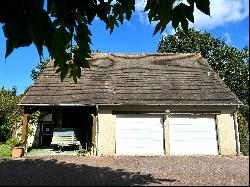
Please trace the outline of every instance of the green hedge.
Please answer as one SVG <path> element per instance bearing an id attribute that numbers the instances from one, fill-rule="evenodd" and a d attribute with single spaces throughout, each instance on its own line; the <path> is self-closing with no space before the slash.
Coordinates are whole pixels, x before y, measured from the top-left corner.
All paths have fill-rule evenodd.
<path id="1" fill-rule="evenodd" d="M 12 131 L 12 124 L 10 123 L 6 120 L 5 121 L 0 119 L 0 142 L 5 142 L 10 138 L 12 134 L 11 135 Z"/>
<path id="2" fill-rule="evenodd" d="M 243 152 L 243 155 L 248 156 L 249 154 L 249 126 L 248 122 L 244 116 L 242 114 L 238 113 L 237 114 L 238 128 L 239 132 L 240 146 L 240 150 L 242 154 Z"/>

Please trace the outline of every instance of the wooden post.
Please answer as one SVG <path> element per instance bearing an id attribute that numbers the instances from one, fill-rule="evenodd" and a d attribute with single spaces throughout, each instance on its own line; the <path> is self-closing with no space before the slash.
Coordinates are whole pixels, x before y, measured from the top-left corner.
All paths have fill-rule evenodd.
<path id="1" fill-rule="evenodd" d="M 28 132 L 28 128 L 29 118 L 30 114 L 25 114 L 23 115 L 22 128 L 22 133 L 21 140 L 25 142 L 25 146 L 26 145 L 28 136 L 27 137 Z"/>
<path id="2" fill-rule="evenodd" d="M 93 117 L 92 132 L 92 145 L 95 149 L 96 147 L 96 117 L 93 113 L 92 117 Z"/>

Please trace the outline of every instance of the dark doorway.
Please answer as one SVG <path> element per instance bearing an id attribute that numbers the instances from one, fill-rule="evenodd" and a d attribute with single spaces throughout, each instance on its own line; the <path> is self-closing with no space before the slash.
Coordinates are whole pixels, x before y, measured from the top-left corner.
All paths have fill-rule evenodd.
<path id="1" fill-rule="evenodd" d="M 77 129 L 78 135 L 77 134 L 79 141 L 80 141 L 83 148 L 87 147 L 85 146 L 90 146 L 92 141 L 92 132 L 93 118 L 91 114 L 91 111 L 89 111 L 83 108 L 63 108 L 62 113 L 62 127 L 65 128 L 73 128 Z"/>
<path id="2" fill-rule="evenodd" d="M 92 134 L 93 118 L 92 116 L 96 111 L 95 107 L 53 107 L 49 108 L 42 108 L 41 110 L 44 115 L 51 114 L 52 114 L 52 118 L 51 121 L 45 121 L 41 120 L 40 123 L 40 133 L 39 145 L 42 146 L 46 147 L 50 146 L 51 142 L 53 136 L 54 128 L 73 128 L 75 129 L 77 133 L 76 133 L 78 141 L 80 141 L 82 148 L 84 149 L 88 148 L 88 150 L 91 148 L 92 144 Z"/>

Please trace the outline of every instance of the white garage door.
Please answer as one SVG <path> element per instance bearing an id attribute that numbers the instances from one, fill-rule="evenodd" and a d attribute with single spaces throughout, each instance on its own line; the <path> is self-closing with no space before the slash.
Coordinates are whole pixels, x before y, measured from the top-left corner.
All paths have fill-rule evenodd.
<path id="1" fill-rule="evenodd" d="M 218 155 L 217 143 L 216 132 L 215 120 L 214 116 L 201 116 L 197 117 L 181 116 L 174 115 L 169 117 L 169 129 L 170 151 L 170 155 L 194 155 L 198 154 L 209 155 Z"/>
<path id="2" fill-rule="evenodd" d="M 121 155 L 160 155 L 164 154 L 163 141 L 163 125 L 162 116 L 158 115 L 138 115 L 133 114 L 129 115 L 117 115 L 116 120 L 116 154 Z"/>

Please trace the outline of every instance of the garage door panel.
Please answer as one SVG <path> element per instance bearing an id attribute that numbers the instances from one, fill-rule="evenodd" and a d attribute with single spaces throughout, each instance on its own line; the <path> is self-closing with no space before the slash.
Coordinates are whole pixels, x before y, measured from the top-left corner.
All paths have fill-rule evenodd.
<path id="1" fill-rule="evenodd" d="M 140 126 L 146 124 L 144 123 L 148 123 L 148 125 L 154 126 L 152 125 L 157 125 L 162 122 L 160 121 L 162 120 L 155 118 L 157 119 L 153 118 L 150 118 L 145 121 L 145 117 L 143 122 L 142 118 L 140 121 L 136 121 L 138 120 L 135 118 L 130 118 L 130 120 L 122 119 L 117 119 L 117 120 L 119 123 L 123 123 L 128 125 L 128 127 L 132 125 L 134 125 L 140 127 Z M 125 127 L 120 127 L 123 128 L 127 128 L 127 126 L 123 126 Z"/>
<path id="2" fill-rule="evenodd" d="M 131 129 L 133 126 L 133 129 L 141 129 L 142 126 L 145 126 L 146 123 L 149 128 L 157 126 L 161 127 L 162 126 L 160 121 L 158 122 L 154 121 L 152 122 L 148 121 L 140 122 L 141 123 L 134 122 L 130 121 L 132 122 L 123 121 L 122 119 L 122 121 L 118 119 L 117 122 L 117 123 L 122 124 L 124 125 L 117 126 L 121 129 Z"/>
<path id="3" fill-rule="evenodd" d="M 116 122 L 116 154 L 129 155 L 142 155 L 151 154 L 158 155 L 164 153 L 163 144 L 163 133 L 162 116 L 158 115 L 117 115 Z"/>
<path id="4" fill-rule="evenodd" d="M 129 147 L 136 145 L 142 144 L 142 146 L 151 146 L 155 145 L 156 147 L 160 147 L 156 144 L 159 143 L 161 143 L 162 145 L 161 139 L 148 140 L 142 139 L 120 139 L 118 143 L 119 144 L 121 145 L 122 144 L 126 146 L 131 146 Z"/>
<path id="5" fill-rule="evenodd" d="M 147 121 L 151 122 L 160 121 L 162 121 L 160 120 L 162 119 L 157 116 L 148 115 L 140 114 L 127 114 L 121 115 L 123 114 L 119 115 L 118 114 L 118 119 L 119 121 L 134 122 L 145 122 L 145 116 L 147 119 Z"/>
<path id="6" fill-rule="evenodd" d="M 154 144 L 158 147 L 160 147 L 156 144 L 160 142 L 162 145 L 162 139 L 149 139 L 151 140 L 145 139 L 137 139 L 133 138 L 135 139 L 119 139 L 121 140 L 117 143 L 121 144 L 125 144 L 123 145 L 130 144 L 129 146 L 133 146 L 137 144 L 142 144 L 142 146 L 152 146 Z"/>
<path id="7" fill-rule="evenodd" d="M 190 131 L 207 132 L 209 131 L 212 132 L 214 131 L 214 128 L 210 128 L 212 127 L 210 126 L 214 124 L 206 124 L 199 123 L 195 124 L 172 124 L 170 127 L 170 130 L 177 132 L 179 131 L 181 132 L 185 131 L 189 132 Z M 174 128 L 172 128 L 173 126 L 174 125 Z"/>
<path id="8" fill-rule="evenodd" d="M 121 133 L 116 134 L 118 135 L 120 139 L 138 139 L 136 138 L 142 139 L 146 139 L 150 137 L 152 137 L 149 139 L 161 139 L 161 137 L 158 137 L 159 133 L 163 133 L 158 131 L 154 132 L 144 131 L 143 130 L 141 131 L 137 130 L 133 131 L 129 130 L 131 131 L 120 131 Z"/>
<path id="9" fill-rule="evenodd" d="M 162 154 L 162 150 L 160 149 L 161 150 L 157 149 L 152 149 L 141 147 L 134 147 L 130 148 L 129 156 L 130 155 L 160 155 Z M 128 154 L 127 150 L 123 149 L 124 150 L 120 150 L 119 153 L 121 155 L 128 155 Z"/>
<path id="10" fill-rule="evenodd" d="M 159 137 L 158 135 L 162 133 L 162 131 L 154 131 L 152 132 L 144 130 L 131 130 L 127 131 L 121 130 L 120 131 L 118 130 L 117 136 L 119 136 L 119 138 L 129 138 L 127 139 L 134 138 L 145 138 L 143 139 L 151 138 L 149 139 L 156 138 L 161 139 L 160 135 Z"/>
<path id="11" fill-rule="evenodd" d="M 119 153 L 121 152 L 125 152 L 126 154 L 130 153 L 129 154 L 133 153 L 134 149 L 137 148 L 143 148 L 148 151 L 146 151 L 143 153 L 141 154 L 147 154 L 149 151 L 152 155 L 153 152 L 160 153 L 158 152 L 162 153 L 161 149 L 158 148 L 158 146 L 156 146 L 153 144 L 141 145 L 143 144 L 136 144 L 129 146 L 127 146 L 126 142 L 125 144 L 121 145 L 123 144 L 120 145 L 123 146 L 122 150 L 121 148 Z M 158 141 L 157 143 L 159 143 Z"/>
<path id="12" fill-rule="evenodd" d="M 184 147 L 183 149 L 173 150 L 175 151 L 175 155 L 208 155 L 208 149 L 210 149 L 213 147 Z M 210 150 L 209 155 L 216 155 L 218 154 L 216 150 L 215 149 L 212 153 Z M 170 151 L 174 151 L 171 149 L 170 147 Z"/>
<path id="13" fill-rule="evenodd" d="M 213 124 L 214 122 L 214 118 L 212 117 L 187 117 L 177 116 L 179 117 L 170 116 L 169 118 L 169 122 L 172 124 L 195 124 L 193 125 L 198 124 Z"/>
<path id="14" fill-rule="evenodd" d="M 195 144 L 194 146 L 193 142 L 186 142 L 188 143 L 181 142 L 177 142 L 173 143 L 170 147 L 170 149 L 172 149 L 177 146 L 181 147 L 182 148 L 178 150 L 190 149 L 189 150 L 193 148 L 195 148 L 206 149 L 213 148 L 215 142 L 209 142 L 213 144 L 211 144 L 206 146 L 203 145 L 204 142 L 199 143 L 201 144 Z"/>
<path id="15" fill-rule="evenodd" d="M 146 128 L 148 129 L 144 129 L 142 128 L 146 125 L 143 126 L 143 125 L 139 127 L 138 128 L 135 124 L 134 127 L 132 124 L 131 126 L 126 128 L 122 128 L 118 127 L 117 129 L 119 130 L 128 131 L 135 131 L 140 130 L 138 131 L 143 131 L 148 132 L 146 131 L 153 132 L 157 132 L 161 131 L 162 127 L 163 126 L 159 126 L 159 127 L 156 125 L 147 125 L 146 123 L 147 127 Z M 125 123 L 124 125 L 126 125 Z"/>
<path id="16" fill-rule="evenodd" d="M 210 141 L 212 140 L 206 141 L 202 140 L 198 141 L 199 140 L 195 141 L 178 141 L 172 142 L 171 146 L 169 147 L 173 148 L 177 146 L 181 148 L 182 149 L 189 147 L 202 147 L 206 148 L 209 147 L 213 147 L 217 145 L 217 142 L 215 141 Z M 205 143 L 209 143 L 205 146 L 204 145 Z"/>
<path id="17" fill-rule="evenodd" d="M 201 132 L 198 131 L 194 132 L 195 131 L 190 132 L 186 131 L 182 132 L 178 132 L 172 131 L 173 132 L 169 135 L 171 140 L 173 141 L 178 140 L 191 140 L 202 139 L 206 140 L 204 139 L 209 139 L 213 140 L 217 138 L 216 137 L 214 133 L 212 132 L 203 132 L 205 131 Z"/>
<path id="18" fill-rule="evenodd" d="M 189 116 L 191 117 L 175 116 L 171 116 L 169 119 L 169 128 L 170 150 L 170 155 L 192 155 L 199 154 L 214 155 L 218 154 L 216 135 L 215 120 L 213 116 L 203 116 L 197 117 Z"/>

